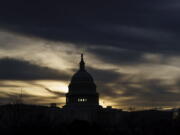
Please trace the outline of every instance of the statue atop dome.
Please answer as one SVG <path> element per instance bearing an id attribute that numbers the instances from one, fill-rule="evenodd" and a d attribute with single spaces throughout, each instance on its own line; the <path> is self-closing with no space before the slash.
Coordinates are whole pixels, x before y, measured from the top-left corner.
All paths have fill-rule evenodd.
<path id="1" fill-rule="evenodd" d="M 81 70 L 85 70 L 85 63 L 83 58 L 83 54 L 81 54 L 80 69 Z"/>

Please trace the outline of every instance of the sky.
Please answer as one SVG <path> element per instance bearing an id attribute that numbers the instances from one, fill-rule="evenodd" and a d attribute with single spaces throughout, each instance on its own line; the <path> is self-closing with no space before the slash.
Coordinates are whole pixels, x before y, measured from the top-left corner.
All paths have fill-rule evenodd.
<path id="1" fill-rule="evenodd" d="M 97 90 L 100 94 L 100 104 L 104 106 L 111 106 L 124 109 L 132 107 L 139 108 L 159 107 L 166 108 L 180 107 L 180 37 L 180 0 L 174 0 L 95 0 L 78 1 L 70 0 L 63 1 L 57 0 L 38 0 L 34 1 L 16 0 L 5 0 L 0 2 L 0 104 L 3 104 L 16 102 L 21 92 L 23 93 L 22 102 L 32 104 L 48 105 L 56 102 L 59 106 L 63 106 L 65 102 L 65 93 L 68 92 L 68 85 L 72 76 L 79 69 L 80 54 L 84 53 L 87 70 L 93 77 L 97 86 Z"/>

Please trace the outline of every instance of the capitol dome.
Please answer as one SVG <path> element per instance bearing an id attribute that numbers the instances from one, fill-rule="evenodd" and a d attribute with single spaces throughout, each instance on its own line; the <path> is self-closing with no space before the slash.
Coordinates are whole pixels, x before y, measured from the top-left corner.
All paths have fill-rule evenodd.
<path id="1" fill-rule="evenodd" d="M 89 82 L 93 82 L 93 79 L 91 75 L 85 70 L 80 70 L 74 74 L 71 80 L 71 83 L 79 83 L 84 82 L 88 83 Z"/>
<path id="2" fill-rule="evenodd" d="M 73 75 L 71 81 L 69 85 L 69 91 L 72 93 L 88 93 L 95 92 L 96 90 L 96 86 L 94 82 L 93 77 L 87 72 L 85 68 L 85 64 L 83 58 L 83 53 L 81 56 L 80 67 L 80 69 Z"/>
<path id="3" fill-rule="evenodd" d="M 91 75 L 85 70 L 85 63 L 83 58 L 83 54 L 81 54 L 81 60 L 79 66 L 80 64 L 80 67 L 78 71 L 74 74 L 71 80 L 71 83 L 93 83 L 93 79 Z"/>
<path id="4" fill-rule="evenodd" d="M 69 85 L 69 90 L 67 94 L 66 95 L 66 103 L 65 108 L 70 108 L 68 109 L 77 108 L 92 108 L 90 109 L 94 108 L 98 108 L 99 106 L 99 95 L 96 91 L 96 86 L 94 82 L 93 77 L 87 72 L 85 68 L 85 64 L 83 58 L 83 54 L 81 54 L 80 68 L 79 69 L 72 77 L 71 81 Z"/>

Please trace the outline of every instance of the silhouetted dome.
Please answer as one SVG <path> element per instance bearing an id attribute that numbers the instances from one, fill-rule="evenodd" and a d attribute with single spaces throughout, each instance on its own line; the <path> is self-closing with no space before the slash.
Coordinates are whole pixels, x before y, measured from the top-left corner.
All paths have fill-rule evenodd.
<path id="1" fill-rule="evenodd" d="M 88 109 L 96 109 L 100 107 L 99 104 L 99 95 L 96 91 L 96 86 L 91 75 L 86 71 L 85 67 L 85 63 L 83 59 L 83 54 L 81 54 L 81 60 L 79 64 L 80 68 L 79 69 L 72 77 L 71 81 L 68 87 L 69 89 L 68 93 L 66 95 L 66 106 L 65 104 L 64 108 L 72 109 L 76 109 L 79 108 L 87 110 Z"/>
<path id="2" fill-rule="evenodd" d="M 93 79 L 91 75 L 85 70 L 80 70 L 74 74 L 72 78 L 71 83 L 77 83 L 80 82 L 78 83 L 83 82 L 93 82 Z"/>
<path id="3" fill-rule="evenodd" d="M 81 54 L 80 69 L 74 74 L 72 78 L 71 83 L 79 83 L 83 82 L 88 83 L 93 83 L 93 79 L 91 75 L 85 70 L 85 64 L 83 58 L 83 54 Z"/>
<path id="4" fill-rule="evenodd" d="M 85 64 L 83 59 L 83 55 L 81 55 L 80 68 L 72 77 L 71 81 L 69 85 L 69 91 L 73 93 L 79 92 L 82 93 L 87 92 L 85 93 L 90 92 L 95 92 L 96 90 L 96 86 L 94 82 L 93 77 L 87 72 L 85 68 Z"/>

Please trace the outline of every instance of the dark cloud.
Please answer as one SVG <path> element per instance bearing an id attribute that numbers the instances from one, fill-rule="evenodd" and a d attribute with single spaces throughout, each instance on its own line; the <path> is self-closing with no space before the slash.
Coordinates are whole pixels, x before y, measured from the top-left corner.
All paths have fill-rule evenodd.
<path id="1" fill-rule="evenodd" d="M 27 61 L 10 58 L 3 58 L 1 59 L 0 60 L 0 79 L 3 80 L 65 80 L 69 79 L 69 75 L 63 71 L 55 70 L 56 69 L 51 69 L 47 67 L 43 67 L 35 64 L 33 64 Z"/>
<path id="2" fill-rule="evenodd" d="M 123 75 L 123 73 L 121 74 L 119 73 L 115 70 L 101 69 L 93 68 L 91 67 L 87 67 L 87 71 L 91 74 L 92 74 L 92 75 L 95 79 L 96 81 L 106 83 L 112 82 L 116 80 L 121 76 Z"/>
<path id="3" fill-rule="evenodd" d="M 110 97 L 114 97 L 114 101 L 116 104 L 120 104 L 126 106 L 146 107 L 151 106 L 152 107 L 165 106 L 179 106 L 180 101 L 179 99 L 180 95 L 180 91 L 177 91 L 179 88 L 178 84 L 173 83 L 167 84 L 164 80 L 158 79 L 147 79 L 144 77 L 140 77 L 140 75 L 134 75 L 133 74 L 131 78 L 129 74 L 128 77 L 124 78 L 123 76 L 121 79 L 121 77 L 114 83 L 113 87 L 108 87 L 108 91 L 110 91 Z M 107 94 L 103 95 L 105 96 L 109 95 Z M 105 86 L 104 86 L 105 88 L 107 87 Z M 176 92 L 173 91 L 176 90 Z M 117 92 L 120 91 L 119 93 Z"/>
<path id="4" fill-rule="evenodd" d="M 78 43 L 78 46 L 85 44 L 89 45 L 92 44 L 104 46 L 114 46 L 130 50 L 153 52 L 170 53 L 179 52 L 179 35 L 180 31 L 179 26 L 180 21 L 178 18 L 179 12 L 178 8 L 174 9 L 173 7 L 179 3 L 177 0 L 145 0 L 147 1 L 142 0 L 110 1 L 106 0 L 94 1 L 68 1 L 60 1 L 56 0 L 52 2 L 48 0 L 40 1 L 35 1 L 28 2 L 23 0 L 13 1 L 7 1 L 0 4 L 0 28 L 13 31 L 23 34 L 46 38 L 46 39 Z"/>
<path id="5" fill-rule="evenodd" d="M 57 91 L 51 90 L 51 89 L 46 87 L 43 85 L 39 84 L 35 82 L 28 82 L 29 84 L 43 88 L 45 90 L 55 96 L 57 97 L 55 98 L 65 97 L 65 93 Z"/>
<path id="6" fill-rule="evenodd" d="M 61 92 L 50 90 L 52 89 L 46 88 L 44 89 L 46 90 L 50 93 L 57 96 L 58 98 L 61 97 L 65 97 L 65 94 Z"/>
<path id="7" fill-rule="evenodd" d="M 96 54 L 97 57 L 103 61 L 110 63 L 115 64 L 123 65 L 126 64 L 130 65 L 135 64 L 146 62 L 143 57 L 143 53 L 141 52 L 134 51 L 128 50 L 124 50 L 116 48 L 115 49 L 103 48 L 90 48 L 87 50 L 91 53 Z"/>
<path id="8" fill-rule="evenodd" d="M 97 88 L 98 92 L 99 92 L 101 97 L 110 97 L 117 98 L 119 96 L 115 91 L 119 90 L 114 87 L 112 85 L 117 82 L 118 79 L 119 81 L 119 78 L 125 78 L 129 75 L 122 73 L 120 73 L 115 70 L 99 69 L 94 68 L 90 67 L 87 68 L 88 71 L 93 77 L 95 81 Z"/>

